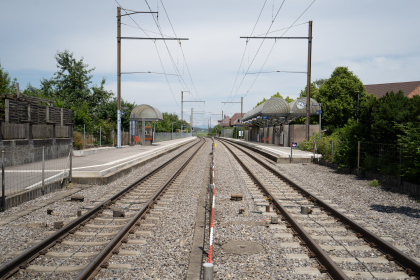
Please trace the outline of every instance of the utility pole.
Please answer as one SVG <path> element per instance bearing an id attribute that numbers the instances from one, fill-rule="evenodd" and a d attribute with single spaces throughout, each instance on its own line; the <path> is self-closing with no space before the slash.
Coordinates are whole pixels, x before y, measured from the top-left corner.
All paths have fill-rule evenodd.
<path id="1" fill-rule="evenodd" d="M 309 21 L 308 44 L 308 49 L 307 78 L 307 92 L 306 113 L 306 139 L 309 140 L 310 132 L 309 128 L 310 122 L 310 98 L 311 90 L 310 92 L 311 86 L 311 68 L 312 38 L 312 21 Z"/>
<path id="2" fill-rule="evenodd" d="M 205 101 L 184 101 L 183 97 L 183 93 L 186 92 L 191 92 L 189 91 L 181 91 L 181 135 L 183 132 L 183 103 L 186 102 L 194 102 L 198 103 L 201 102 L 205 103 Z"/>
<path id="3" fill-rule="evenodd" d="M 158 38 L 144 37 L 121 37 L 121 17 L 124 16 L 136 14 L 144 14 L 142 13 L 151 14 L 157 14 L 157 12 L 142 12 L 132 11 L 129 14 L 121 15 L 121 7 L 117 7 L 117 148 L 121 148 L 121 39 L 126 39 L 149 40 L 174 40 L 178 41 L 185 40 L 189 40 L 186 38 L 166 38 L 162 37 Z M 144 131 L 142 131 L 142 143 L 144 143 Z"/>
<path id="4" fill-rule="evenodd" d="M 121 7 L 117 7 L 117 148 L 121 148 L 121 38 Z"/>
<path id="5" fill-rule="evenodd" d="M 244 36 L 239 38 L 250 39 L 272 39 L 276 40 L 281 39 L 307 39 L 308 41 L 308 55 L 307 84 L 307 88 L 306 121 L 306 139 L 310 140 L 309 139 L 309 124 L 310 118 L 309 120 L 310 112 L 310 96 L 311 74 L 311 61 L 312 39 L 312 27 L 313 21 L 309 21 L 309 33 L 308 37 L 265 37 L 267 36 L 261 37 L 248 37 Z"/>

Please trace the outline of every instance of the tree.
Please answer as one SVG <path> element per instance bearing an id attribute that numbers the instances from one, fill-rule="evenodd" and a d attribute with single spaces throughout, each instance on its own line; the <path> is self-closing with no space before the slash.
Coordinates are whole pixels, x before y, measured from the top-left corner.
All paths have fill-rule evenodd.
<path id="1" fill-rule="evenodd" d="M 349 71 L 347 67 L 337 67 L 333 72 L 330 78 L 321 84 L 319 89 L 313 84 L 311 84 L 311 97 L 313 98 L 322 104 L 322 118 L 323 126 L 328 128 L 331 132 L 336 128 L 344 127 L 350 120 L 356 120 L 360 110 L 358 110 L 358 97 L 359 99 L 359 103 L 365 101 L 367 97 L 367 94 L 363 84 L 356 75 Z M 306 96 L 306 90 L 301 92 L 301 97 Z"/>
<path id="2" fill-rule="evenodd" d="M 372 109 L 372 137 L 376 142 L 389 143 L 395 144 L 399 136 L 404 134 L 404 132 L 402 124 L 410 123 L 414 123 L 419 116 L 420 109 L 414 105 L 417 99 L 413 99 L 406 97 L 401 91 L 397 93 L 391 92 L 386 93 L 383 97 L 379 98 Z"/>
<path id="3" fill-rule="evenodd" d="M 6 71 L 1 67 L 1 63 L 0 66 L 0 94 L 15 94 L 17 89 L 16 86 L 16 78 L 12 79 L 7 71 Z"/>
<path id="4" fill-rule="evenodd" d="M 51 79 L 42 79 L 40 90 L 30 85 L 24 92 L 24 94 L 56 100 L 58 106 L 74 110 L 74 120 L 76 129 L 82 129 L 84 125 L 91 130 L 98 124 L 99 112 L 101 107 L 105 106 L 109 103 L 112 93 L 104 89 L 105 79 L 103 78 L 99 86 L 91 86 L 92 82 L 90 73 L 95 70 L 83 62 L 83 57 L 79 60 L 75 59 L 70 51 L 66 50 L 63 52 L 58 52 L 55 56 L 58 70 Z M 125 121 L 128 125 L 128 120 Z"/>
<path id="5" fill-rule="evenodd" d="M 98 119 L 107 120 L 111 121 L 112 123 L 117 124 L 117 98 L 114 98 L 107 102 L 103 102 L 99 107 L 98 105 L 96 116 Z M 131 111 L 136 107 L 136 104 L 134 103 L 127 102 L 122 99 L 121 100 L 121 107 L 124 108 L 129 108 L 127 109 L 122 109 L 123 115 L 122 113 L 121 120 L 121 128 L 128 129 L 129 129 L 129 120 Z"/>
<path id="6" fill-rule="evenodd" d="M 277 93 L 271 96 L 270 98 L 277 97 L 283 98 L 283 97 L 278 91 Z M 263 98 L 263 100 L 257 103 L 257 105 L 253 108 L 255 108 L 267 101 L 266 98 Z M 285 98 L 284 99 L 289 103 L 295 100 L 293 99 L 288 96 Z"/>

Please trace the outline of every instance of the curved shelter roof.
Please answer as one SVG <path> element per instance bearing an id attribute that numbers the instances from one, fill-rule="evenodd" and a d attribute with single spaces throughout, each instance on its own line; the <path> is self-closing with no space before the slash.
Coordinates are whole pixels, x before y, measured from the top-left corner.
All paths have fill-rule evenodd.
<path id="1" fill-rule="evenodd" d="M 289 117 L 306 116 L 306 96 L 290 103 L 280 97 L 273 97 L 268 100 L 245 114 L 242 121 L 248 121 L 258 117 L 267 116 L 271 119 L 272 117 L 277 118 L 285 117 Z M 311 98 L 310 101 L 310 115 L 316 114 L 317 110 L 320 110 L 319 106 L 311 106 L 318 103 L 317 101 Z"/>
<path id="2" fill-rule="evenodd" d="M 161 112 L 157 109 L 151 106 L 144 104 L 143 104 L 134 108 L 131 112 L 130 116 L 130 120 L 140 121 L 144 120 L 145 121 L 158 121 L 163 120 L 163 117 Z"/>
<path id="3" fill-rule="evenodd" d="M 279 117 L 283 116 L 287 116 L 287 115 L 290 111 L 289 103 L 285 100 L 282 98 L 278 97 L 274 97 L 269 99 L 269 100 L 265 102 L 262 110 L 262 114 L 265 115 L 273 115 Z"/>
<path id="4" fill-rule="evenodd" d="M 307 100 L 306 96 L 296 100 L 290 103 L 290 115 L 293 116 L 306 116 L 306 104 Z M 311 115 L 316 114 L 317 110 L 320 110 L 319 104 L 318 106 L 314 105 L 319 103 L 315 100 L 316 99 L 310 98 L 310 113 Z"/>

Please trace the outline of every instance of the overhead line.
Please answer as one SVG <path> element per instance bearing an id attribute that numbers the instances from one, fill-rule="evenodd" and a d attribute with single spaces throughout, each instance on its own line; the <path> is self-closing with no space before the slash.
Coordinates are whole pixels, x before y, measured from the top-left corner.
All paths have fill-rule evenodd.
<path id="1" fill-rule="evenodd" d="M 242 64 L 246 53 L 246 50 L 248 46 L 248 42 L 247 40 L 245 47 L 240 64 L 236 75 L 235 80 L 232 87 L 231 92 L 228 98 L 228 102 L 230 100 L 230 96 L 231 97 L 235 87 L 236 83 L 237 80 L 239 75 Z M 250 36 L 252 36 L 258 23 L 262 13 L 264 9 L 267 2 L 267 0 L 265 0 L 265 1 L 259 15 L 255 24 L 252 31 Z"/>
<path id="2" fill-rule="evenodd" d="M 156 50 L 158 54 L 159 59 L 164 73 L 165 73 L 165 78 L 167 82 L 174 100 L 177 106 L 179 107 L 179 105 L 172 90 L 172 88 L 167 77 L 167 75 L 162 62 L 159 51 L 156 45 L 156 42 L 154 42 Z M 145 32 L 143 28 L 141 28 L 139 24 L 129 15 L 129 17 L 136 25 L 140 30 L 142 30 L 145 35 L 150 38 L 150 36 Z M 122 8 L 120 3 L 116 0 L 114 0 L 119 6 L 120 7 L 127 13 L 126 11 L 127 9 Z M 163 38 L 163 35 L 161 31 L 160 34 Z M 149 11 L 152 12 L 149 5 Z M 147 1 L 146 2 L 147 4 Z"/>
<path id="3" fill-rule="evenodd" d="M 281 37 L 285 35 L 290 29 L 306 12 L 313 4 L 316 0 L 313 0 L 311 3 L 299 16 L 284 32 L 281 36 Z M 273 50 L 276 43 L 276 40 L 275 42 L 262 66 L 261 67 L 259 72 L 261 72 L 269 58 Z M 253 82 L 249 88 L 246 92 L 244 96 L 245 97 L 246 97 L 251 89 L 254 85 L 260 74 L 258 73 L 256 78 L 255 78 Z"/>
<path id="4" fill-rule="evenodd" d="M 256 53 L 247 69 L 245 74 L 240 83 L 237 89 L 237 90 L 233 96 L 232 99 L 236 96 L 246 76 L 246 72 L 247 74 L 249 70 L 250 69 L 263 45 L 265 40 L 263 40 L 260 45 Z M 271 29 L 283 6 L 285 2 L 285 0 L 283 0 L 283 1 L 278 10 L 267 31 L 266 34 L 267 35 L 270 30 Z M 246 95 L 245 93 L 244 98 Z M 229 106 L 231 106 L 230 104 Z"/>
<path id="5" fill-rule="evenodd" d="M 198 98 L 198 100 L 201 100 L 200 96 L 199 96 L 194 83 L 189 69 L 188 64 L 185 57 L 185 54 L 184 54 L 181 42 L 179 42 L 179 44 L 183 57 L 184 62 L 192 84 L 194 89 L 194 91 Z M 165 7 L 164 3 L 160 0 L 161 3 L 164 10 L 165 14 L 168 19 L 170 25 L 175 36 L 177 36 L 175 31 Z M 201 105 L 200 103 L 199 106 Z"/>

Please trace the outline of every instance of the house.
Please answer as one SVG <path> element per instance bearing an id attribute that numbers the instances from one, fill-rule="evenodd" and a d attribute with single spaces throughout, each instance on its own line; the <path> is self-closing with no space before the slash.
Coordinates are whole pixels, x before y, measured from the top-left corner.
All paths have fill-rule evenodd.
<path id="1" fill-rule="evenodd" d="M 243 112 L 241 117 L 241 113 L 235 113 L 230 120 L 230 126 L 235 126 L 239 124 L 240 122 L 240 118 L 244 116 L 246 114 L 244 113 Z"/>
<path id="2" fill-rule="evenodd" d="M 230 117 L 226 115 L 225 116 L 223 120 L 219 122 L 219 125 L 222 127 L 229 127 L 230 125 Z"/>
<path id="3" fill-rule="evenodd" d="M 391 83 L 381 84 L 377 84 L 365 85 L 366 90 L 368 94 L 373 94 L 375 97 L 379 98 L 383 96 L 388 92 L 394 91 L 392 92 L 397 93 L 401 90 L 404 94 L 406 97 L 411 98 L 415 95 L 419 95 L 420 97 L 420 81 L 414 81 L 412 82 Z"/>

